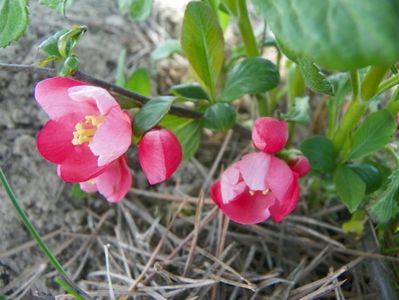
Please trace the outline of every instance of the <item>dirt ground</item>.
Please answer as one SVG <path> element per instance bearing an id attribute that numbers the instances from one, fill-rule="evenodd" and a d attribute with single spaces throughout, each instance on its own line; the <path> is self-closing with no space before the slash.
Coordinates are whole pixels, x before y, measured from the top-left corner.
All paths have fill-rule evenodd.
<path id="1" fill-rule="evenodd" d="M 270 221 L 256 226 L 241 226 L 227 221 L 210 202 L 207 188 L 221 168 L 236 160 L 249 143 L 234 134 L 204 136 L 201 149 L 191 161 L 184 163 L 172 180 L 155 188 L 149 188 L 143 174 L 138 170 L 135 149 L 129 152 L 134 175 L 134 188 L 120 204 L 111 206 L 99 194 L 83 200 L 70 196 L 71 185 L 63 183 L 55 174 L 55 167 L 41 158 L 36 149 L 35 136 L 47 119 L 35 102 L 32 94 L 36 82 L 43 78 L 33 74 L 4 72 L 0 71 L 0 164 L 16 194 L 34 224 L 71 275 L 72 280 L 96 299 L 107 299 L 121 295 L 134 285 L 134 279 L 144 276 L 136 288 L 136 299 L 288 299 L 314 299 L 353 299 L 379 299 L 364 263 L 370 255 L 366 254 L 358 238 L 346 235 L 341 228 L 341 220 L 348 217 L 343 206 L 333 199 L 315 211 L 303 199 L 295 214 L 279 225 Z M 0 63 L 36 64 L 41 58 L 38 48 L 39 42 L 57 30 L 75 24 L 88 25 L 88 31 L 81 41 L 77 51 L 84 72 L 110 82 L 114 82 L 116 63 L 120 52 L 124 47 L 128 52 L 127 69 L 147 66 L 151 50 L 162 41 L 178 37 L 183 9 L 173 9 L 157 2 L 150 19 L 142 23 L 133 23 L 119 14 L 116 1 L 76 0 L 64 18 L 34 1 L 30 1 L 30 24 L 26 33 L 19 41 L 0 51 Z M 0 294 L 6 294 L 13 299 L 53 299 L 62 292 L 53 282 L 54 274 L 18 219 L 2 188 L 0 188 Z M 158 63 L 153 75 L 153 95 L 166 92 L 167 86 L 179 83 L 187 74 L 187 64 L 180 56 Z M 173 226 L 167 227 L 175 215 Z M 201 188 L 205 191 L 205 197 L 201 197 Z M 205 198 L 203 205 L 199 205 L 201 198 Z"/>

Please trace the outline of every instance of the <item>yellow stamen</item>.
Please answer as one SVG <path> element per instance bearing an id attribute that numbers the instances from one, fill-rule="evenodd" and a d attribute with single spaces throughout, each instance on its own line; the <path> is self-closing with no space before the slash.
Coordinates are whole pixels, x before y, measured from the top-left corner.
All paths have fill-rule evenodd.
<path id="1" fill-rule="evenodd" d="M 271 189 L 269 188 L 265 189 L 267 190 L 262 191 L 262 195 L 267 195 L 270 191 L 271 193 Z"/>
<path id="2" fill-rule="evenodd" d="M 75 126 L 75 130 L 73 133 L 72 145 L 79 145 L 87 142 L 91 142 L 98 128 L 100 127 L 104 120 L 104 117 L 100 115 L 101 116 L 92 116 L 90 115 L 85 117 L 85 121 L 77 123 Z"/>
<path id="3" fill-rule="evenodd" d="M 254 190 L 249 190 L 249 194 L 252 196 L 254 196 L 255 192 Z"/>

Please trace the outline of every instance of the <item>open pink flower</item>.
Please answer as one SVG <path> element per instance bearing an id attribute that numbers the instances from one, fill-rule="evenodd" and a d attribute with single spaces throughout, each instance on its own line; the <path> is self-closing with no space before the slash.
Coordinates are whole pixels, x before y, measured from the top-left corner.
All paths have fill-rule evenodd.
<path id="1" fill-rule="evenodd" d="M 155 128 L 145 133 L 138 145 L 138 158 L 142 169 L 150 184 L 156 184 L 164 181 L 171 177 L 178 167 L 182 159 L 182 149 L 180 143 L 174 133 L 166 129 L 160 128 Z"/>
<path id="2" fill-rule="evenodd" d="M 105 197 L 109 202 L 114 203 L 118 202 L 126 195 L 130 188 L 132 184 L 132 176 L 130 171 L 127 165 L 125 157 L 121 156 L 110 164 L 107 167 L 100 175 L 88 181 L 80 183 L 80 186 L 83 191 L 90 192 L 95 192 L 97 191 Z"/>
<path id="3" fill-rule="evenodd" d="M 131 143 L 132 130 L 130 117 L 120 107 L 113 97 L 104 89 L 90 85 L 86 83 L 71 79 L 58 77 L 45 80 L 38 83 L 35 90 L 35 97 L 37 101 L 50 118 L 39 133 L 37 140 L 38 150 L 45 159 L 58 165 L 58 174 L 65 182 L 85 182 L 99 175 L 114 161 L 126 152 Z"/>
<path id="4" fill-rule="evenodd" d="M 274 156 L 263 152 L 247 154 L 242 159 L 231 166 L 222 174 L 221 179 L 215 182 L 211 188 L 211 196 L 213 200 L 226 215 L 234 221 L 243 224 L 254 224 L 265 220 L 271 216 L 275 221 L 279 222 L 296 207 L 298 200 L 298 177 L 289 167 L 285 162 Z"/>
<path id="5" fill-rule="evenodd" d="M 252 140 L 255 147 L 261 151 L 268 153 L 274 153 L 280 151 L 284 147 L 287 142 L 288 138 L 288 127 L 286 122 L 278 120 L 273 118 L 267 117 L 263 117 L 255 120 L 252 132 Z"/>

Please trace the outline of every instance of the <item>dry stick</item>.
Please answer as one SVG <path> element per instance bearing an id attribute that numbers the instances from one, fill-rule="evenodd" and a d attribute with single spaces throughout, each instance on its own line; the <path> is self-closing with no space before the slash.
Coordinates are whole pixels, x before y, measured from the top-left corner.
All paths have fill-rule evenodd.
<path id="1" fill-rule="evenodd" d="M 153 192 L 135 188 L 131 188 L 128 193 L 132 193 L 132 194 L 146 197 L 151 198 L 166 200 L 177 202 L 183 202 L 195 204 L 198 204 L 198 198 L 186 196 L 175 196 L 167 194 L 165 194 L 157 192 Z M 210 205 L 210 204 L 214 205 L 214 202 L 210 199 L 205 197 L 203 201 L 205 205 Z"/>
<path id="2" fill-rule="evenodd" d="M 71 77 L 81 80 L 106 89 L 112 92 L 119 94 L 128 98 L 133 99 L 143 105 L 148 102 L 150 98 L 144 96 L 97 78 L 80 71 L 76 71 Z M 31 65 L 14 64 L 0 63 L 0 71 L 15 72 L 23 72 L 30 73 L 39 74 L 43 75 L 47 77 L 54 77 L 58 75 L 56 69 L 50 68 L 44 68 Z M 194 119 L 198 119 L 202 117 L 201 113 L 181 107 L 173 106 L 170 109 L 169 113 L 173 115 Z M 233 127 L 234 130 L 241 135 L 250 138 L 250 132 L 248 129 L 237 123 Z"/>

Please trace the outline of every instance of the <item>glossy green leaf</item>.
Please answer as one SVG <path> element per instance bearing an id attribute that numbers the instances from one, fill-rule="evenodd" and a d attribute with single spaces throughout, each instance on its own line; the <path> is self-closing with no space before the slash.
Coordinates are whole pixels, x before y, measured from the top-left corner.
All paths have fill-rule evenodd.
<path id="1" fill-rule="evenodd" d="M 50 56 L 53 56 L 57 58 L 62 58 L 61 54 L 59 51 L 58 46 L 58 42 L 59 38 L 65 34 L 68 30 L 64 29 L 57 32 L 43 41 L 39 46 L 40 51 L 41 50 L 46 54 Z"/>
<path id="2" fill-rule="evenodd" d="M 327 172 L 331 172 L 334 170 L 336 157 L 334 150 L 333 144 L 330 140 L 323 136 L 313 136 L 303 141 L 300 148 L 304 155 L 308 158 L 311 165 L 311 169 L 317 171 Z"/>
<path id="3" fill-rule="evenodd" d="M 184 160 L 188 160 L 194 155 L 198 148 L 200 143 L 201 130 L 202 128 L 201 121 L 172 115 L 166 115 L 163 119 L 159 125 L 163 127 L 171 130 L 175 133 L 181 144 L 183 151 L 183 156 Z"/>
<path id="4" fill-rule="evenodd" d="M 310 112 L 309 97 L 305 96 L 307 97 L 299 97 L 295 98 L 295 103 L 293 107 L 286 114 L 282 114 L 280 115 L 281 119 L 288 121 L 300 123 L 304 124 L 308 124 L 310 121 Z"/>
<path id="5" fill-rule="evenodd" d="M 40 0 L 39 3 L 53 9 L 59 13 L 63 15 L 65 15 L 65 11 L 67 7 L 71 6 L 74 0 Z"/>
<path id="6" fill-rule="evenodd" d="M 13 41 L 17 40 L 24 32 L 29 22 L 28 11 L 28 0 L 0 0 L 0 48 L 6 47 Z"/>
<path id="7" fill-rule="evenodd" d="M 76 72 L 78 70 L 80 63 L 79 59 L 74 55 L 67 57 L 63 63 L 60 70 L 58 71 L 58 75 L 64 77 L 69 76 Z"/>
<path id="8" fill-rule="evenodd" d="M 181 40 L 181 46 L 195 74 L 199 81 L 213 99 L 215 96 L 215 89 L 217 80 L 223 64 L 224 54 L 224 46 L 223 33 L 218 21 L 217 17 L 212 9 L 205 3 L 195 1 L 188 4 L 185 12 L 182 29 Z"/>
<path id="9" fill-rule="evenodd" d="M 201 87 L 200 85 L 196 84 L 180 84 L 182 85 L 178 85 L 172 86 L 171 91 L 174 95 L 179 96 L 190 99 L 197 100 L 209 99 L 207 94 L 206 93 Z"/>
<path id="10" fill-rule="evenodd" d="M 145 96 L 150 96 L 151 92 L 151 79 L 149 74 L 147 70 L 143 68 L 138 68 L 140 69 L 135 70 L 131 75 L 126 81 L 124 85 L 125 88 L 138 93 Z"/>
<path id="11" fill-rule="evenodd" d="M 128 14 L 130 18 L 134 21 L 142 21 L 148 18 L 148 17 L 151 13 L 153 4 L 153 0 L 118 0 L 118 4 L 120 12 L 123 14 Z"/>
<path id="12" fill-rule="evenodd" d="M 383 177 L 380 171 L 374 166 L 370 164 L 362 163 L 360 164 L 354 164 L 349 166 L 349 168 L 356 172 L 360 177 L 366 185 L 366 194 L 372 193 L 373 192 L 377 190 L 381 187 L 383 181 Z"/>
<path id="13" fill-rule="evenodd" d="M 138 111 L 134 117 L 134 126 L 133 126 L 135 134 L 139 135 L 143 134 L 148 130 L 157 125 L 166 114 L 169 110 L 175 98 L 176 97 L 162 96 L 154 98 L 149 101 Z"/>
<path id="14" fill-rule="evenodd" d="M 284 43 L 286 47 L 295 51 L 300 57 L 304 57 L 326 68 L 351 70 L 374 64 L 392 64 L 399 59 L 399 30 L 399 0 L 330 0 L 326 1 L 304 0 L 263 0 L 265 5 L 259 6 L 263 11 L 270 26 L 276 37 Z"/>
<path id="15" fill-rule="evenodd" d="M 299 65 L 303 75 L 305 81 L 308 87 L 314 91 L 323 94 L 334 95 L 334 87 L 325 75 L 321 71 L 316 65 L 307 59 L 303 58 L 300 58 L 296 61 Z"/>
<path id="16" fill-rule="evenodd" d="M 352 159 L 357 159 L 374 152 L 380 149 L 386 145 L 391 140 L 392 136 L 396 130 L 396 124 L 394 119 L 391 113 L 387 110 L 381 110 L 370 115 L 356 131 L 353 135 L 352 140 L 352 149 L 349 158 Z"/>
<path id="17" fill-rule="evenodd" d="M 399 215 L 399 205 L 398 201 L 399 197 L 399 169 L 392 172 L 390 178 L 389 176 L 390 181 L 387 188 L 379 199 L 371 208 L 371 214 L 378 222 L 383 223 L 387 223 L 392 220 Z"/>
<path id="18" fill-rule="evenodd" d="M 157 61 L 168 57 L 175 53 L 181 53 L 182 51 L 180 44 L 178 40 L 172 40 L 172 39 L 164 42 L 157 46 L 153 52 L 151 54 L 151 60 L 153 61 Z"/>
<path id="19" fill-rule="evenodd" d="M 62 58 L 66 58 L 72 55 L 73 53 L 73 48 L 77 45 L 81 38 L 87 30 L 87 26 L 81 26 L 73 25 L 73 26 L 58 38 L 57 44 L 58 50 Z"/>
<path id="20" fill-rule="evenodd" d="M 337 193 L 350 212 L 354 212 L 358 208 L 365 196 L 366 185 L 358 174 L 350 168 L 343 165 L 337 166 L 334 176 L 334 181 L 336 188 Z"/>
<path id="21" fill-rule="evenodd" d="M 232 101 L 246 94 L 253 94 L 266 92 L 274 88 L 278 85 L 280 79 L 278 70 L 274 64 L 268 60 L 258 57 L 252 57 L 246 59 L 234 66 L 232 70 L 228 73 L 226 83 L 221 97 L 221 101 Z"/>
<path id="22" fill-rule="evenodd" d="M 236 114 L 234 110 L 228 103 L 219 102 L 214 104 L 207 108 L 207 109 L 204 113 L 203 117 L 204 123 L 204 127 L 205 127 L 214 131 L 222 131 L 231 128 L 234 124 L 236 118 Z"/>

